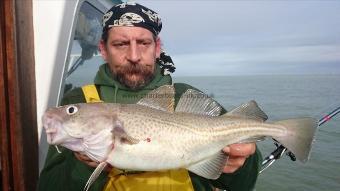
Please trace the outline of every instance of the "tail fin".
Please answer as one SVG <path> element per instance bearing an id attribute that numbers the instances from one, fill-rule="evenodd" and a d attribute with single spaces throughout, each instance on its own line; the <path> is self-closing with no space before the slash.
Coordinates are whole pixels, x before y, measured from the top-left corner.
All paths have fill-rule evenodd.
<path id="1" fill-rule="evenodd" d="M 314 139 L 315 132 L 318 126 L 318 122 L 316 119 L 312 118 L 300 118 L 298 119 L 292 119 L 284 120 L 276 122 L 276 124 L 278 124 L 282 125 L 287 128 L 287 134 L 286 136 L 278 137 L 273 137 L 282 144 L 296 156 L 301 162 L 305 162 L 309 159 L 312 143 Z"/>

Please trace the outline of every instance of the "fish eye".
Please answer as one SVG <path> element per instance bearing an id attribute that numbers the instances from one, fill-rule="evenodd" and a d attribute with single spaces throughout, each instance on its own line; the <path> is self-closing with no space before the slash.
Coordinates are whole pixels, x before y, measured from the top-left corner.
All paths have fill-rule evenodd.
<path id="1" fill-rule="evenodd" d="M 67 108 L 66 110 L 67 114 L 71 115 L 75 114 L 78 110 L 78 108 L 76 106 L 72 105 L 68 107 Z"/>

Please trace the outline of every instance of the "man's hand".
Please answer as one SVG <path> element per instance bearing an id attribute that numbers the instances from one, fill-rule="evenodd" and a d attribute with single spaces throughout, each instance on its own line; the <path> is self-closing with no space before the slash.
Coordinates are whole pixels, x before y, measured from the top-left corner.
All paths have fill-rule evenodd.
<path id="1" fill-rule="evenodd" d="M 74 152 L 75 157 L 80 161 L 86 164 L 91 167 L 96 168 L 99 164 L 99 162 L 94 161 L 87 156 L 79 153 L 80 152 Z M 109 172 L 112 170 L 112 166 L 111 165 L 107 165 L 104 170 L 104 171 Z"/>
<path id="2" fill-rule="evenodd" d="M 96 168 L 99 164 L 99 162 L 96 162 L 92 160 L 87 156 L 79 153 L 78 152 L 74 152 L 75 157 L 80 161 L 88 165 L 88 166 Z"/>
<path id="3" fill-rule="evenodd" d="M 256 148 L 256 144 L 254 143 L 245 143 L 241 144 L 236 144 L 230 145 L 224 148 L 223 150 L 229 157 L 227 162 L 223 170 L 224 173 L 233 173 L 237 170 L 244 165 L 245 160 L 251 155 L 255 153 Z"/>

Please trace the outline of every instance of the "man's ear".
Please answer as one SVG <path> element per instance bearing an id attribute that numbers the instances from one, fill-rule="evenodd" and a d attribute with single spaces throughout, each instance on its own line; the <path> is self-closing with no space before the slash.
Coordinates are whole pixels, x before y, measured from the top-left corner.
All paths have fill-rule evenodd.
<path id="1" fill-rule="evenodd" d="M 105 42 L 101 39 L 98 45 L 98 47 L 104 61 L 107 61 L 107 50 Z"/>
<path id="2" fill-rule="evenodd" d="M 155 43 L 156 43 L 156 58 L 160 58 L 161 50 L 161 40 L 158 36 Z"/>

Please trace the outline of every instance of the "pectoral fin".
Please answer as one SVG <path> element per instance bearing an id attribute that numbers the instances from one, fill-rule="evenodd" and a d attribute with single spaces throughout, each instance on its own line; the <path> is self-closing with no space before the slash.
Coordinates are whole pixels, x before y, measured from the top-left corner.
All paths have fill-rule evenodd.
<path id="1" fill-rule="evenodd" d="M 228 157 L 228 156 L 221 151 L 212 157 L 204 160 L 192 165 L 187 168 L 188 170 L 198 175 L 208 179 L 217 179 L 222 173 L 223 168 L 227 161 Z"/>
<path id="2" fill-rule="evenodd" d="M 112 131 L 114 137 L 120 138 L 121 141 L 128 144 L 135 144 L 139 143 L 139 140 L 127 134 L 125 130 L 124 129 L 123 125 L 120 123 L 122 122 L 116 121 L 114 127 Z"/>

